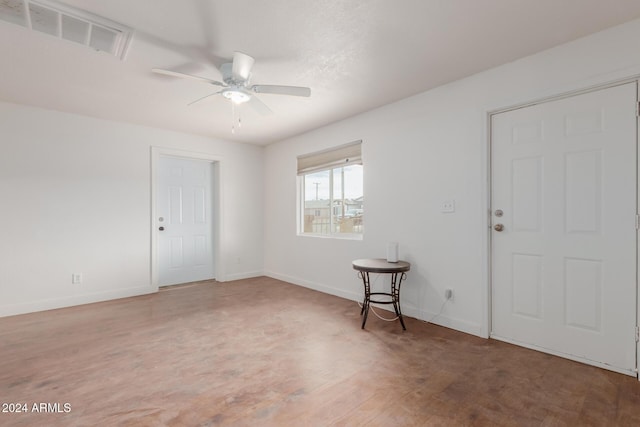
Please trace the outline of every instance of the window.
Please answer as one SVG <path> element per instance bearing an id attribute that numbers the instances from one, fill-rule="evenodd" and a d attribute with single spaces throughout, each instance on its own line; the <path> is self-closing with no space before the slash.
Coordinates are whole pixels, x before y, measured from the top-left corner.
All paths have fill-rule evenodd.
<path id="1" fill-rule="evenodd" d="M 362 236 L 363 230 L 363 167 L 361 159 L 361 141 L 329 150 L 298 157 L 298 173 L 301 189 L 299 202 L 300 210 L 300 222 L 299 233 L 308 235 L 337 236 Z"/>

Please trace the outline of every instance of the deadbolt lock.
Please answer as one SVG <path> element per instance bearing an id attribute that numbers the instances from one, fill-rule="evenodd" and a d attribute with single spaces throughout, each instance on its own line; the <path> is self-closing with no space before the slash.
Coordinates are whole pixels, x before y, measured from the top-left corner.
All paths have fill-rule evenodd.
<path id="1" fill-rule="evenodd" d="M 502 217 L 503 215 L 503 211 L 500 209 L 496 209 L 494 213 L 496 217 Z"/>

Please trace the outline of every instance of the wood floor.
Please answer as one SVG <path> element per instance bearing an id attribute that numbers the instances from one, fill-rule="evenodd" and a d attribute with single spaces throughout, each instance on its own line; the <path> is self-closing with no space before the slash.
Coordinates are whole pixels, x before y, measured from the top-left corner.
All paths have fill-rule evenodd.
<path id="1" fill-rule="evenodd" d="M 361 330 L 360 310 L 356 303 L 267 278 L 259 278 L 226 283 L 207 282 L 168 290 L 146 296 L 0 319 L 0 402 L 4 404 L 27 404 L 27 413 L 0 413 L 1 426 L 232 426 L 399 426 L 510 425 L 525 426 L 640 425 L 640 384 L 636 379 L 500 342 L 482 339 L 408 318 L 406 333 L 397 322 L 384 322 L 370 315 L 366 330 Z"/>

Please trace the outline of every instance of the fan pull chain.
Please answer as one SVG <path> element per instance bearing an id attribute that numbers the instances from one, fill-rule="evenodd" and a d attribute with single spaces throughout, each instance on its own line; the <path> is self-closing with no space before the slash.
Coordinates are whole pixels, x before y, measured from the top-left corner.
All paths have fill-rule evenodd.
<path id="1" fill-rule="evenodd" d="M 231 105 L 232 107 L 232 128 L 231 130 L 232 134 L 235 134 L 235 105 L 232 101 Z"/>
<path id="2" fill-rule="evenodd" d="M 241 117 L 239 110 L 237 113 L 237 122 L 236 120 L 236 107 L 235 103 L 231 102 L 232 110 L 232 125 L 231 130 L 232 134 L 236 134 L 236 123 L 237 123 L 237 127 L 238 131 L 242 126 Z"/>

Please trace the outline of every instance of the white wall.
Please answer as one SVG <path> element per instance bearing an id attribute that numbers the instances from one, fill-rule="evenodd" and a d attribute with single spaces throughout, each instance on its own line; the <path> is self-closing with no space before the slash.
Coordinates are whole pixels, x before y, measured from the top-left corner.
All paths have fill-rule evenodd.
<path id="1" fill-rule="evenodd" d="M 263 264 L 262 182 L 263 170 L 263 148 L 167 131 L 0 102 L 0 276 L 0 316 L 9 315 L 147 293 L 155 290 L 151 284 L 150 174 L 151 146 L 205 153 L 222 158 L 222 211 L 224 231 L 221 243 L 222 270 L 227 280 L 261 274 Z M 70 284 L 73 272 L 83 273 L 83 284 Z"/>
<path id="2" fill-rule="evenodd" d="M 412 262 L 412 267 L 401 293 L 403 311 L 412 316 L 429 320 L 441 307 L 445 288 L 454 288 L 454 299 L 433 322 L 482 336 L 488 336 L 488 207 L 487 196 L 488 112 L 519 104 L 640 74 L 640 20 L 629 23 L 435 89 L 413 97 L 269 146 L 265 153 L 265 271 L 267 275 L 355 300 L 361 299 L 362 287 L 350 265 L 354 258 L 385 257 L 387 241 L 399 241 L 401 258 Z M 365 175 L 365 233 L 362 242 L 296 236 L 296 156 L 362 138 Z M 456 199 L 456 213 L 440 213 L 440 204 L 447 199 Z"/>

